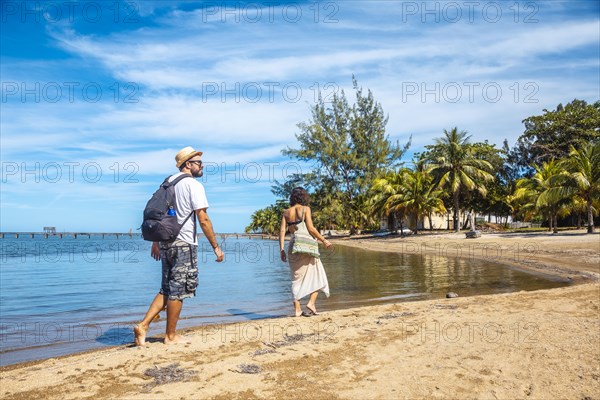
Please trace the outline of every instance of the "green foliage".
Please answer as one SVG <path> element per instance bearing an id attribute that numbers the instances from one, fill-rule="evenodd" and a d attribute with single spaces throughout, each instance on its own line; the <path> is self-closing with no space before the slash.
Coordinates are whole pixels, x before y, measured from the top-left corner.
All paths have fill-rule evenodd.
<path id="1" fill-rule="evenodd" d="M 253 213 L 251 217 L 251 223 L 245 229 L 245 233 L 262 233 L 276 235 L 279 231 L 281 219 L 284 211 L 289 207 L 289 203 L 282 200 L 278 200 L 275 205 L 271 205 L 263 209 L 258 210 Z"/>
<path id="2" fill-rule="evenodd" d="M 532 116 L 523 120 L 525 131 L 517 140 L 514 157 L 519 166 L 530 166 L 547 162 L 553 159 L 561 159 L 568 156 L 571 147 L 580 148 L 589 142 L 598 142 L 600 138 L 600 100 L 590 105 L 585 101 L 576 99 L 564 106 L 560 103 L 555 110 L 551 111 L 544 109 L 542 115 Z"/>
<path id="3" fill-rule="evenodd" d="M 331 105 L 321 99 L 311 109 L 311 120 L 298 124 L 298 148 L 286 148 L 282 153 L 297 159 L 314 163 L 315 169 L 306 174 L 289 176 L 285 183 L 276 182 L 271 191 L 279 198 L 288 199 L 292 188 L 298 185 L 310 189 L 315 226 L 327 229 L 366 229 L 379 227 L 379 218 L 386 217 L 392 229 L 408 217 L 413 230 L 427 217 L 453 210 L 455 231 L 459 229 L 458 212 L 469 209 L 478 213 L 539 222 L 548 219 L 550 229 L 557 231 L 557 217 L 571 214 L 577 216 L 580 226 L 581 216 L 587 213 L 588 232 L 593 232 L 593 217 L 600 211 L 600 101 L 591 104 L 578 100 L 524 120 L 525 131 L 511 150 L 506 142 L 500 150 L 486 141 L 471 143 L 469 134 L 456 128 L 448 130 L 421 154 L 417 154 L 413 169 L 401 167 L 401 157 L 410 145 L 410 141 L 404 146 L 391 142 L 385 132 L 387 117 L 369 89 L 365 95 L 353 77 L 356 100 L 351 106 L 344 92 L 334 95 Z M 282 213 L 288 203 L 280 199 L 276 204 L 255 212 L 246 232 L 277 233 Z"/>
<path id="4" fill-rule="evenodd" d="M 600 200 L 600 141 L 595 143 L 589 143 L 583 146 L 579 149 L 571 146 L 568 158 L 563 159 L 559 164 L 569 173 L 569 177 L 562 189 L 562 196 L 576 196 L 575 201 L 579 200 L 582 204 L 584 203 L 587 210 L 588 220 L 588 233 L 593 233 L 594 229 L 593 220 L 593 215 L 598 213 L 594 206 L 594 202 Z"/>
<path id="5" fill-rule="evenodd" d="M 539 166 L 534 165 L 535 173 L 531 178 L 524 178 L 517 181 L 517 188 L 513 196 L 509 198 L 524 214 L 524 218 L 532 218 L 535 214 L 547 215 L 549 222 L 549 228 L 557 231 L 556 220 L 557 216 L 564 216 L 573 211 L 579 213 L 583 207 L 587 210 L 588 232 L 593 234 L 593 216 L 598 212 L 594 205 L 600 198 L 600 142 L 584 144 L 579 150 L 571 146 L 569 156 L 557 161 L 552 160 Z"/>
<path id="6" fill-rule="evenodd" d="M 568 173 L 557 161 L 553 160 L 539 166 L 535 165 L 535 174 L 530 178 L 523 178 L 517 181 L 517 188 L 515 192 L 515 198 L 521 201 L 521 210 L 525 212 L 526 218 L 536 214 L 547 215 L 549 222 L 549 229 L 553 229 L 557 232 L 556 220 L 558 215 L 565 215 L 568 210 L 569 203 L 572 199 L 564 189 L 568 181 Z"/>
<path id="7" fill-rule="evenodd" d="M 412 215 L 415 225 L 409 227 L 418 233 L 418 222 L 433 213 L 445 213 L 446 209 L 442 200 L 442 191 L 438 189 L 427 169 L 421 169 L 417 162 L 417 167 L 414 171 L 405 167 L 397 172 L 388 172 L 381 177 L 374 180 L 370 193 L 370 205 L 373 212 L 379 215 L 391 216 L 392 230 L 396 220 L 401 220 L 408 215 Z"/>
<path id="8" fill-rule="evenodd" d="M 495 154 L 493 147 L 486 144 L 477 144 L 473 145 L 469 143 L 470 136 L 464 131 L 459 132 L 457 126 L 449 131 L 444 130 L 444 136 L 436 139 L 434 146 L 425 146 L 428 150 L 424 155 L 424 159 L 428 162 L 430 170 L 436 179 L 437 184 L 439 188 L 447 188 L 452 194 L 453 223 L 455 232 L 459 231 L 458 213 L 460 209 L 460 196 L 461 190 L 471 191 L 476 190 L 484 197 L 487 193 L 486 182 L 491 182 L 495 179 L 491 173 L 493 166 L 485 157 L 489 158 Z"/>
<path id="9" fill-rule="evenodd" d="M 403 185 L 402 183 L 401 199 L 398 205 L 405 209 L 413 215 L 415 224 L 412 228 L 418 234 L 418 224 L 419 220 L 433 213 L 445 213 L 446 209 L 441 198 L 441 191 L 434 183 L 432 177 L 427 171 L 411 170 L 407 170 L 402 174 Z"/>
<path id="10" fill-rule="evenodd" d="M 397 172 L 389 171 L 385 173 L 380 177 L 374 180 L 370 189 L 368 205 L 370 210 L 373 215 L 388 217 L 388 224 L 390 231 L 395 232 L 396 225 L 396 221 L 402 221 L 406 213 L 406 209 L 399 204 L 402 196 L 403 173 L 404 169 Z"/>
<path id="11" fill-rule="evenodd" d="M 289 199 L 292 191 L 296 187 L 302 187 L 307 188 L 310 186 L 309 182 L 314 180 L 311 175 L 307 174 L 303 175 L 298 174 L 294 174 L 287 177 L 287 179 L 284 183 L 280 183 L 276 179 L 274 184 L 271 188 L 271 192 L 278 198 L 283 199 Z"/>
<path id="12" fill-rule="evenodd" d="M 370 223 L 366 205 L 367 201 L 364 195 L 374 178 L 384 170 L 398 165 L 403 154 L 410 145 L 410 141 L 403 148 L 397 143 L 391 143 L 385 129 L 388 119 L 385 115 L 381 104 L 376 101 L 370 89 L 365 95 L 353 77 L 353 84 L 356 95 L 356 102 L 351 107 L 344 92 L 333 96 L 332 102 L 328 107 L 320 95 L 318 102 L 311 109 L 312 120 L 298 124 L 300 133 L 296 135 L 300 148 L 287 148 L 282 154 L 304 161 L 316 162 L 316 169 L 301 179 L 314 189 L 320 202 L 320 211 L 327 215 L 327 221 L 339 227 L 349 228 L 353 231 Z"/>
<path id="13" fill-rule="evenodd" d="M 507 202 L 507 196 L 511 194 L 514 189 L 514 181 L 511 175 L 512 172 L 507 164 L 507 144 L 501 149 L 496 149 L 495 145 L 491 145 L 486 141 L 481 143 L 473 143 L 472 148 L 474 157 L 489 162 L 491 166 L 490 173 L 494 176 L 494 180 L 483 183 L 487 191 L 485 196 L 478 191 L 463 190 L 460 195 L 463 208 L 475 211 L 480 214 L 493 214 L 497 216 L 510 216 L 511 210 Z"/>

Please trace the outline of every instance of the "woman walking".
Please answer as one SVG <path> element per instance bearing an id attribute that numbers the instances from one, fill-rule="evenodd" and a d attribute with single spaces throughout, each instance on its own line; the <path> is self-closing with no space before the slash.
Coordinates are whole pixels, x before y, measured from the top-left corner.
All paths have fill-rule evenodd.
<path id="1" fill-rule="evenodd" d="M 310 200 L 306 189 L 297 187 L 292 190 L 290 198 L 290 208 L 284 211 L 281 223 L 279 238 L 281 260 L 285 263 L 288 259 L 292 280 L 292 292 L 294 301 L 295 317 L 317 315 L 316 301 L 320 289 L 329 298 L 329 287 L 326 274 L 321 261 L 319 257 L 305 252 L 293 252 L 294 244 L 298 239 L 295 234 L 308 233 L 313 238 L 322 242 L 328 248 L 334 246 L 320 234 L 313 226 L 311 210 L 309 206 Z M 302 311 L 300 300 L 310 294 L 310 298 L 306 306 L 307 312 Z M 287 255 L 284 248 L 286 231 L 292 235 L 288 247 Z"/>

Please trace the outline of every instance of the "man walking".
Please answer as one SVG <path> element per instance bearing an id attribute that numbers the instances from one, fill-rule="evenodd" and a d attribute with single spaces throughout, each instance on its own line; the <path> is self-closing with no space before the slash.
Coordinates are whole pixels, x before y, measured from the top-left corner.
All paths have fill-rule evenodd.
<path id="1" fill-rule="evenodd" d="M 182 224 L 193 211 L 195 216 L 189 217 L 182 227 L 175 241 L 171 242 L 153 242 L 150 255 L 156 260 L 162 260 L 162 279 L 161 288 L 151 304 L 143 320 L 134 327 L 135 344 L 142 347 L 145 343 L 146 335 L 150 323 L 166 306 L 167 314 L 166 334 L 164 344 L 190 343 L 187 339 L 177 334 L 176 329 L 183 303 L 183 299 L 194 297 L 198 281 L 196 226 L 196 216 L 204 234 L 211 245 L 217 258 L 217 262 L 223 262 L 224 255 L 218 245 L 211 221 L 207 214 L 208 204 L 203 185 L 195 179 L 184 178 L 175 185 L 176 206 L 178 223 Z M 188 174 L 195 178 L 202 177 L 203 169 L 201 158 L 202 152 L 195 150 L 191 147 L 185 147 L 175 155 L 176 165 L 180 172 L 169 178 L 171 182 L 182 174 Z"/>

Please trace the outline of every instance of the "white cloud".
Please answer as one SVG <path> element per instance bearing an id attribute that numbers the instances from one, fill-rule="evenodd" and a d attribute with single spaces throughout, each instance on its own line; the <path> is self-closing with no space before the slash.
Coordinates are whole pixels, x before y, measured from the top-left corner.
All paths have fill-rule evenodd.
<path id="1" fill-rule="evenodd" d="M 538 57 L 566 52 L 597 42 L 598 20 L 554 22 L 545 24 L 516 24 L 512 23 L 471 25 L 449 24 L 421 30 L 408 39 L 405 32 L 400 32 L 396 41 L 393 36 L 384 40 L 377 34 L 361 36 L 336 36 L 325 39 L 328 43 L 327 48 L 317 47 L 307 48 L 305 43 L 318 39 L 313 32 L 305 31 L 305 41 L 286 42 L 285 47 L 281 47 L 281 36 L 298 35 L 291 24 L 278 25 L 278 36 L 268 37 L 263 34 L 270 29 L 260 24 L 251 25 L 240 23 L 228 26 L 229 31 L 222 30 L 203 32 L 196 28 L 174 38 L 170 32 L 181 27 L 176 26 L 162 27 L 102 38 L 79 35 L 71 31 L 54 34 L 63 48 L 84 57 L 97 59 L 117 77 L 156 89 L 180 88 L 199 90 L 204 82 L 249 82 L 264 80 L 305 82 L 307 77 L 334 76 L 339 79 L 341 71 L 351 71 L 373 65 L 389 62 L 398 70 L 408 70 L 423 64 L 435 78 L 457 74 L 490 75 L 520 67 Z M 355 19 L 352 24 L 372 25 L 369 20 Z M 217 35 L 225 37 L 211 45 Z M 220 40 L 226 42 L 228 46 L 219 46 Z M 182 13 L 175 13 L 172 18 L 181 17 Z M 512 34 L 506 35 L 508 27 Z M 391 77 L 381 76 L 382 80 Z"/>
<path id="2" fill-rule="evenodd" d="M 344 88 L 350 101 L 354 101 L 350 75 L 355 74 L 361 87 L 370 88 L 389 116 L 388 134 L 403 143 L 413 134 L 412 151 L 418 151 L 447 129 L 457 126 L 470 132 L 476 141 L 488 140 L 499 145 L 507 137 L 512 144 L 522 132 L 522 119 L 578 97 L 591 101 L 598 99 L 598 16 L 572 11 L 575 6 L 564 2 L 540 2 L 536 24 L 515 23 L 510 12 L 496 25 L 485 21 L 427 24 L 403 14 L 407 2 L 363 2 L 319 3 L 321 23 L 313 23 L 313 9 L 303 3 L 304 18 L 296 24 L 281 20 L 281 7 L 276 7 L 275 22 L 246 23 L 242 15 L 227 15 L 227 23 L 220 22 L 221 15 L 210 15 L 200 10 L 182 11 L 176 2 L 141 2 L 139 23 L 114 32 L 99 29 L 92 34 L 76 29 L 79 25 L 65 23 L 49 25 L 49 59 L 2 57 L 2 82 L 24 82 L 29 89 L 37 82 L 70 82 L 136 83 L 136 104 L 106 98 L 95 104 L 78 99 L 74 103 L 22 102 L 16 97 L 2 104 L 2 162 L 79 163 L 97 163 L 111 180 L 116 165 L 123 179 L 127 163 L 135 163 L 140 184 L 118 186 L 127 193 L 114 199 L 111 183 L 86 184 L 22 184 L 17 181 L 2 185 L 3 212 L 9 204 L 41 205 L 45 211 L 70 203 L 84 204 L 88 201 L 110 204 L 144 201 L 161 177 L 173 172 L 173 156 L 181 147 L 192 145 L 205 151 L 204 161 L 234 169 L 258 162 L 263 172 L 269 168 L 265 163 L 281 163 L 274 171 L 282 174 L 281 148 L 295 145 L 296 123 L 310 120 L 309 104 L 315 103 L 316 83 L 326 96 L 333 94 L 323 86 L 331 82 L 337 90 Z M 206 179 L 207 188 L 224 199 L 225 207 L 215 202 L 217 213 L 240 204 L 240 197 L 252 203 L 244 211 L 265 206 L 272 199 L 266 174 L 256 183 L 233 181 L 219 171 Z M 480 91 L 485 84 L 497 84 L 503 89 L 502 98 L 497 102 L 488 101 Z M 282 90 L 285 84 L 300 86 L 302 96 L 293 103 Z M 337 23 L 324 24 L 328 4 L 337 5 Z M 447 99 L 454 84 L 462 88 L 462 97 L 455 103 Z M 468 98 L 470 81 L 476 83 L 473 102 Z M 405 90 L 415 84 L 419 91 L 410 95 Z M 257 86 L 262 91 L 259 99 L 252 97 Z M 537 103 L 525 102 L 529 93 Z M 528 83 L 536 85 L 534 94 Z"/>

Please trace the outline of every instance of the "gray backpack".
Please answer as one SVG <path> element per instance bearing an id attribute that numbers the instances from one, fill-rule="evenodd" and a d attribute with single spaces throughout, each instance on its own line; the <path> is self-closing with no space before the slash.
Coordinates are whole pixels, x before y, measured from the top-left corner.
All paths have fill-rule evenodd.
<path id="1" fill-rule="evenodd" d="M 143 222 L 141 226 L 142 235 L 144 240 L 156 242 L 167 242 L 174 241 L 182 227 L 194 213 L 193 210 L 185 219 L 182 224 L 178 224 L 176 215 L 170 215 L 169 210 L 173 210 L 172 214 L 177 214 L 174 186 L 183 179 L 193 177 L 188 174 L 184 174 L 169 182 L 170 176 L 166 178 L 147 203 L 143 213 Z"/>

